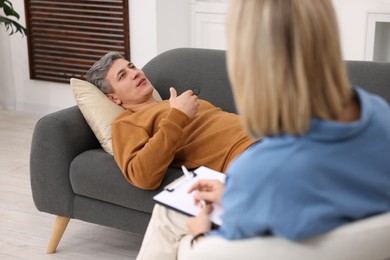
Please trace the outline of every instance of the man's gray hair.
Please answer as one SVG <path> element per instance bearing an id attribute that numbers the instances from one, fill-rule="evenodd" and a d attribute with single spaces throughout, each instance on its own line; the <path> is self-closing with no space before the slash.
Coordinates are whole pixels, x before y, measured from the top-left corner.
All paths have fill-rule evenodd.
<path id="1" fill-rule="evenodd" d="M 106 76 L 108 71 L 112 65 L 115 60 L 120 59 L 126 59 L 118 52 L 109 52 L 93 65 L 86 74 L 86 80 L 91 83 L 98 87 L 102 92 L 106 94 L 113 93 L 114 91 L 108 80 L 105 79 Z"/>

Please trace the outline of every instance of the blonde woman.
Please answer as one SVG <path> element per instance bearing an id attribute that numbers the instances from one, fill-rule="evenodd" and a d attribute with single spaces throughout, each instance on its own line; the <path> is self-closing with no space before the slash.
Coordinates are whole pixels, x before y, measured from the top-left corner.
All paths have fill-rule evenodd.
<path id="1" fill-rule="evenodd" d="M 223 225 L 212 231 L 207 215 L 212 208 L 208 206 L 204 207 L 200 215 L 188 221 L 188 230 L 193 236 L 192 242 L 202 243 L 201 238 L 217 236 L 227 240 L 239 240 L 263 236 L 277 236 L 296 241 L 319 235 L 348 223 L 390 210 L 390 159 L 390 107 L 384 100 L 350 84 L 340 50 L 336 17 L 330 0 L 232 0 L 227 18 L 228 52 L 228 67 L 236 101 L 244 129 L 253 138 L 265 136 L 262 142 L 254 144 L 231 163 L 227 171 L 228 177 L 225 188 L 218 182 L 206 181 L 195 184 L 192 189 L 199 190 L 195 199 L 221 203 L 224 208 Z M 167 210 L 159 210 L 160 214 L 152 217 L 151 226 L 162 219 L 162 215 L 178 215 Z M 184 225 L 182 220 L 166 225 L 163 229 L 173 231 L 173 226 Z M 185 227 L 181 227 L 181 235 L 177 233 L 176 242 L 186 233 Z"/>

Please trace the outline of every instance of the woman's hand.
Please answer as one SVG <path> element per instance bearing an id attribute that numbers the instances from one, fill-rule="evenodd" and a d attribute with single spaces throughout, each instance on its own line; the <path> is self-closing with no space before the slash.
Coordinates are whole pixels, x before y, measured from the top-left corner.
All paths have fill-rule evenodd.
<path id="1" fill-rule="evenodd" d="M 197 205 L 201 204 L 201 201 L 205 201 L 207 204 L 214 203 L 220 204 L 221 198 L 224 188 L 224 184 L 221 182 L 217 180 L 210 180 L 204 179 L 198 181 L 191 186 L 188 192 L 189 193 L 196 191 L 194 194 L 195 204 Z"/>
<path id="2" fill-rule="evenodd" d="M 208 205 L 202 206 L 201 210 L 197 216 L 196 217 L 192 217 L 187 220 L 187 226 L 189 230 L 192 235 L 196 235 L 202 233 L 206 233 L 210 231 L 211 229 L 211 222 L 208 215 L 211 213 L 212 209 L 212 205 L 210 204 L 206 204 Z"/>
<path id="3" fill-rule="evenodd" d="M 201 205 L 201 210 L 197 216 L 191 218 L 187 221 L 187 225 L 189 230 L 192 235 L 195 235 L 201 233 L 208 233 L 211 229 L 211 222 L 208 215 L 213 211 L 212 203 L 220 204 L 221 198 L 224 188 L 224 184 L 217 180 L 209 180 L 200 180 L 193 184 L 188 191 L 188 193 L 195 191 L 194 197 L 196 205 Z M 206 203 L 202 205 L 201 201 L 205 201 Z"/>

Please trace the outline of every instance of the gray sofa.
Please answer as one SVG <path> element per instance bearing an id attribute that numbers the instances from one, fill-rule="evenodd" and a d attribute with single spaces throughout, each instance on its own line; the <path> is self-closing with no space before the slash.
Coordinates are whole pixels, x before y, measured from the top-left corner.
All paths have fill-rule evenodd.
<path id="1" fill-rule="evenodd" d="M 149 191 L 142 190 L 133 186 L 126 181 L 122 175 L 112 156 L 104 151 L 87 124 L 78 107 L 74 106 L 45 116 L 39 120 L 35 127 L 32 139 L 30 165 L 32 193 L 35 205 L 39 211 L 45 212 L 58 216 L 49 247 L 48 252 L 53 253 L 56 248 L 69 220 L 73 218 L 120 229 L 139 234 L 143 234 L 146 229 L 154 203 L 152 197 L 161 190 Z M 236 111 L 228 79 L 225 62 L 225 52 L 217 50 L 183 48 L 168 51 L 157 56 L 144 66 L 143 70 L 163 99 L 167 99 L 169 95 L 169 86 L 175 86 L 180 93 L 188 89 L 192 89 L 199 94 L 199 98 L 207 100 L 227 111 L 232 112 Z M 357 61 L 347 61 L 351 82 L 386 98 L 390 103 L 390 63 L 384 63 Z M 162 187 L 183 174 L 179 169 L 168 168 Z"/>

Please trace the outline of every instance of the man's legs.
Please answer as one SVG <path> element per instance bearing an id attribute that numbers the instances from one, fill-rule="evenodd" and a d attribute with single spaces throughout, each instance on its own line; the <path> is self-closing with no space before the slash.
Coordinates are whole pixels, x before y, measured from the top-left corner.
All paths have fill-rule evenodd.
<path id="1" fill-rule="evenodd" d="M 140 251 L 137 257 L 137 260 L 176 260 L 181 238 L 189 233 L 186 225 L 188 216 L 182 214 L 162 206 L 156 204 L 153 211 L 151 220 L 150 221 L 145 235 L 142 244 Z"/>

